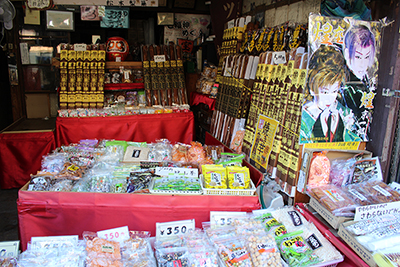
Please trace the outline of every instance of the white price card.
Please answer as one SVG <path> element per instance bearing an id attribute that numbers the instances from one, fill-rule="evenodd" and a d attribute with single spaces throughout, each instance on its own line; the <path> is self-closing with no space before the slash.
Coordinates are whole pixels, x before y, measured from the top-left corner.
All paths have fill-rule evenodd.
<path id="1" fill-rule="evenodd" d="M 358 221 L 370 219 L 379 216 L 385 215 L 387 214 L 400 213 L 400 201 L 395 202 L 370 205 L 357 207 L 355 211 L 354 221 Z"/>
<path id="2" fill-rule="evenodd" d="M 285 64 L 286 62 L 286 52 L 284 51 L 280 51 L 276 52 L 273 52 L 273 63 L 274 65 Z"/>
<path id="3" fill-rule="evenodd" d="M 0 257 L 7 257 L 14 258 L 18 257 L 19 245 L 20 241 L 3 241 L 5 242 L 0 242 Z"/>
<path id="4" fill-rule="evenodd" d="M 232 225 L 233 221 L 238 218 L 244 217 L 246 216 L 246 212 L 236 212 L 216 211 L 210 211 L 210 224 L 211 228 L 216 228 L 221 227 L 228 226 Z"/>
<path id="5" fill-rule="evenodd" d="M 33 237 L 31 239 L 31 248 L 34 249 L 48 249 L 55 248 L 63 246 L 64 247 L 69 247 L 76 246 L 78 242 L 78 235 L 70 235 L 66 236 L 53 236 Z"/>
<path id="6" fill-rule="evenodd" d="M 129 231 L 128 226 L 122 226 L 124 227 L 120 227 L 106 230 L 100 231 L 97 232 L 98 237 L 111 241 L 122 242 L 129 239 Z"/>
<path id="7" fill-rule="evenodd" d="M 166 61 L 165 56 L 166 55 L 154 55 L 154 60 L 156 63 L 160 62 L 164 62 Z"/>
<path id="8" fill-rule="evenodd" d="M 166 176 L 178 176 L 193 177 L 198 178 L 198 169 L 196 168 L 187 168 L 169 167 L 156 167 L 155 175 Z"/>
<path id="9" fill-rule="evenodd" d="M 195 219 L 190 219 L 192 220 L 186 220 L 167 222 L 160 223 L 156 223 L 156 238 L 161 238 L 178 235 L 182 234 L 186 234 L 189 230 L 194 230 L 195 228 Z"/>

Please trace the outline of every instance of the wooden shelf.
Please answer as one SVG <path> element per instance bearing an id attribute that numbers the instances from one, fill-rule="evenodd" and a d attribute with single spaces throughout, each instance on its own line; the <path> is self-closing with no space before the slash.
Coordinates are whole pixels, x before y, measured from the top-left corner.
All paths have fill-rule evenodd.
<path id="1" fill-rule="evenodd" d="M 105 69 L 118 69 L 121 67 L 127 68 L 138 69 L 142 68 L 142 62 L 140 61 L 126 61 L 118 62 L 106 61 Z"/>

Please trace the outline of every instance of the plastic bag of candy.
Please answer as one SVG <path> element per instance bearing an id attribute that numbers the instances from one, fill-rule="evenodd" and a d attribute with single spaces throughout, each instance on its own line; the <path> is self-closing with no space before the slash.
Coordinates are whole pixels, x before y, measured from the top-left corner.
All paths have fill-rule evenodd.
<path id="1" fill-rule="evenodd" d="M 332 160 L 331 164 L 331 168 L 329 178 L 331 183 L 336 186 L 340 187 L 345 185 L 349 183 L 353 175 L 354 169 L 354 165 L 356 161 L 356 157 L 354 157 L 347 159 L 339 158 Z"/>
<path id="2" fill-rule="evenodd" d="M 149 161 L 156 161 L 160 162 L 165 161 L 170 161 L 171 159 L 171 154 L 172 148 L 170 142 L 166 139 L 160 139 L 162 140 L 157 140 L 156 143 L 151 144 L 148 146 L 150 149 L 148 156 Z"/>
<path id="3" fill-rule="evenodd" d="M 121 260 L 120 243 L 113 241 L 109 241 L 105 239 L 99 238 L 96 233 L 90 232 L 84 232 L 83 237 L 86 242 L 86 246 L 87 256 L 86 262 L 87 266 L 119 266 L 123 267 Z"/>
<path id="4" fill-rule="evenodd" d="M 186 247 L 175 247 L 171 248 L 164 248 L 156 249 L 156 257 L 158 264 L 159 267 L 172 267 L 176 266 L 189 267 L 189 255 L 188 251 Z"/>

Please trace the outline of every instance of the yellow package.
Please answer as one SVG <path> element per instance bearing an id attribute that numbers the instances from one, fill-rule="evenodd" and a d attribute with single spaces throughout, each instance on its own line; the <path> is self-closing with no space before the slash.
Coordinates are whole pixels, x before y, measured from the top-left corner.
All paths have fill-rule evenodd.
<path id="1" fill-rule="evenodd" d="M 226 168 L 220 165 L 202 165 L 202 173 L 204 177 L 205 187 L 208 188 L 221 189 L 225 189 L 227 188 L 226 175 Z"/>
<path id="2" fill-rule="evenodd" d="M 250 175 L 248 167 L 230 166 L 228 168 L 227 166 L 228 184 L 229 188 L 234 189 L 249 189 L 250 187 Z"/>

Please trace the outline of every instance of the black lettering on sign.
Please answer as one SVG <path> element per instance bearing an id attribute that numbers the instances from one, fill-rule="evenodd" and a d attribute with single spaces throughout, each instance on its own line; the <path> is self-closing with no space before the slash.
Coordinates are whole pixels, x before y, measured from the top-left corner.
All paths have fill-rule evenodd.
<path id="1" fill-rule="evenodd" d="M 141 151 L 142 150 L 133 150 L 132 155 L 132 157 L 137 158 L 139 158 Z"/>
<path id="2" fill-rule="evenodd" d="M 296 211 L 288 211 L 288 213 L 290 216 L 294 225 L 295 226 L 299 226 L 303 224 L 300 216 Z"/>
<path id="3" fill-rule="evenodd" d="M 309 236 L 306 240 L 307 244 L 309 245 L 312 250 L 315 250 L 321 247 L 322 247 L 322 245 L 320 241 L 319 241 L 315 235 L 316 234 L 313 234 Z"/>

